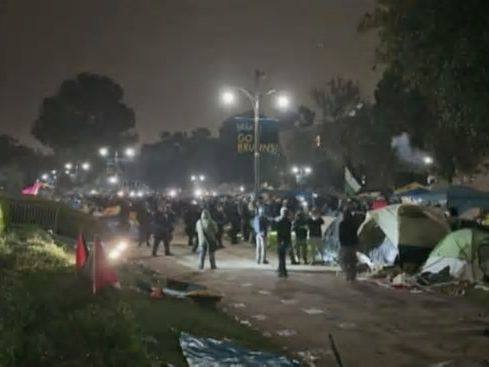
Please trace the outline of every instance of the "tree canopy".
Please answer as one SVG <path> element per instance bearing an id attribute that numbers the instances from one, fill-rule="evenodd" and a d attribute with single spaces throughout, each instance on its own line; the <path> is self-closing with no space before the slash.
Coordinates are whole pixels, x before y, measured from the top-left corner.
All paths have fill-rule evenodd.
<path id="1" fill-rule="evenodd" d="M 419 105 L 414 107 L 415 114 L 421 108 L 429 118 L 422 126 L 416 119 L 411 119 L 412 124 L 403 125 L 413 134 L 418 136 L 425 135 L 424 144 L 431 147 L 445 176 L 452 177 L 455 172 L 471 172 L 486 153 L 489 140 L 489 126 L 486 121 L 489 111 L 489 53 L 485 50 L 489 44 L 489 34 L 484 17 L 479 16 L 489 10 L 489 3 L 482 0 L 456 1 L 421 0 L 400 1 L 378 0 L 374 10 L 365 15 L 360 25 L 361 31 L 376 30 L 379 37 L 379 45 L 377 49 L 377 61 L 383 65 L 386 71 L 385 78 L 396 81 L 398 92 L 397 97 L 407 98 L 402 102 L 411 105 L 406 110 L 412 115 L 413 102 Z M 382 97 L 389 101 L 389 95 L 385 93 Z M 391 105 L 390 110 L 397 108 Z"/>
<path id="2" fill-rule="evenodd" d="M 78 155 L 82 153 L 93 152 L 103 145 L 118 146 L 135 141 L 137 137 L 134 131 L 135 125 L 135 112 L 125 104 L 123 100 L 124 93 L 122 87 L 106 76 L 86 73 L 81 73 L 74 79 L 65 80 L 55 95 L 44 99 L 39 115 L 32 128 L 33 135 L 42 143 L 51 148 L 57 153 L 73 152 Z"/>

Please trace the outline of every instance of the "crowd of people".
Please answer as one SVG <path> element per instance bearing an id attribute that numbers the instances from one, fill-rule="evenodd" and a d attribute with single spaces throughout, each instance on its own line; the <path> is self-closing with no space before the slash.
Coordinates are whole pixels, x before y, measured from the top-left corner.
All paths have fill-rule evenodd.
<path id="1" fill-rule="evenodd" d="M 188 250 L 198 254 L 198 267 L 203 270 L 207 256 L 212 270 L 216 268 L 216 251 L 224 246 L 223 236 L 227 235 L 230 244 L 235 245 L 243 241 L 255 246 L 257 264 L 268 264 L 267 252 L 270 230 L 276 232 L 276 246 L 278 258 L 278 277 L 287 277 L 287 256 L 291 265 L 324 263 L 323 214 L 332 209 L 330 205 L 323 205 L 294 198 L 269 197 L 254 201 L 248 196 L 233 196 L 214 197 L 203 200 L 170 198 L 161 196 L 150 196 L 143 199 L 133 200 L 126 198 L 116 198 L 99 200 L 99 205 L 117 205 L 120 209 L 117 216 L 117 231 L 129 233 L 131 212 L 135 212 L 135 218 L 138 224 L 138 245 L 151 247 L 152 255 L 157 256 L 162 245 L 165 256 L 172 256 L 171 245 L 176 225 L 181 219 L 187 239 Z M 340 258 L 348 279 L 353 280 L 355 276 L 357 239 L 356 232 L 359 222 L 351 216 L 351 207 L 344 210 L 343 220 L 340 229 Z"/>

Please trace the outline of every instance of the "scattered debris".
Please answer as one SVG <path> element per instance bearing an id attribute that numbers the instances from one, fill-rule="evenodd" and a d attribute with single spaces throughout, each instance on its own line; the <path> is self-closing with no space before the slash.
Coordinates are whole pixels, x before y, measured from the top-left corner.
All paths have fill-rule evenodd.
<path id="1" fill-rule="evenodd" d="M 275 333 L 279 336 L 286 337 L 294 336 L 298 333 L 294 330 L 290 329 L 283 329 L 285 330 L 280 330 Z"/>
<path id="2" fill-rule="evenodd" d="M 303 311 L 304 312 L 309 315 L 316 315 L 323 314 L 324 312 L 323 310 L 314 308 L 309 308 L 311 309 L 302 309 Z"/>
<path id="3" fill-rule="evenodd" d="M 281 303 L 288 305 L 292 305 L 297 303 L 297 300 L 293 299 L 283 299 L 282 298 Z"/>
<path id="4" fill-rule="evenodd" d="M 344 323 L 340 323 L 339 326 L 342 329 L 353 329 L 357 327 L 357 324 L 352 322 L 342 322 Z"/>
<path id="5" fill-rule="evenodd" d="M 250 327 L 252 326 L 251 322 L 248 320 L 246 320 L 242 319 L 244 320 L 239 320 L 239 322 L 243 325 Z"/>

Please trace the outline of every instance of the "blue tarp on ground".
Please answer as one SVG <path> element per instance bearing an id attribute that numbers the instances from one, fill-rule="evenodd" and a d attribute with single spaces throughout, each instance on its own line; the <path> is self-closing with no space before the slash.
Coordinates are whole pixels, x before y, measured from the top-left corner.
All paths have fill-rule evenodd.
<path id="1" fill-rule="evenodd" d="M 253 351 L 227 341 L 222 341 L 210 338 L 200 337 L 196 337 L 184 332 L 180 333 L 180 345 L 189 367 L 243 367 L 247 366 L 254 367 L 297 367 L 301 365 L 298 362 L 290 360 L 284 357 L 268 353 Z"/>
<path id="2" fill-rule="evenodd" d="M 470 209 L 474 208 L 478 208 L 482 209 L 489 210 L 489 193 L 463 186 L 453 186 L 448 189 L 447 196 L 447 207 L 452 208 L 456 208 L 460 214 Z"/>

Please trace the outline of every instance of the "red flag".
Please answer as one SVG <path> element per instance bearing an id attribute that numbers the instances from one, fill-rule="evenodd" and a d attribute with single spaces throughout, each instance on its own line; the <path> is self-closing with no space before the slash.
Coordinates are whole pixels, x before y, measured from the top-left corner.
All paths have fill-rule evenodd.
<path id="1" fill-rule="evenodd" d="M 94 244 L 94 248 L 92 256 L 92 270 L 93 274 L 92 276 L 93 294 L 99 289 L 109 285 L 113 285 L 117 283 L 118 279 L 116 274 L 112 268 L 107 260 L 105 253 L 100 240 L 96 239 Z"/>
<path id="2" fill-rule="evenodd" d="M 76 270 L 80 270 L 85 264 L 87 260 L 88 256 L 88 251 L 86 245 L 85 239 L 81 231 L 76 241 L 75 255 L 76 257 Z"/>

